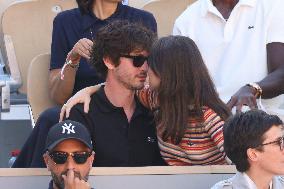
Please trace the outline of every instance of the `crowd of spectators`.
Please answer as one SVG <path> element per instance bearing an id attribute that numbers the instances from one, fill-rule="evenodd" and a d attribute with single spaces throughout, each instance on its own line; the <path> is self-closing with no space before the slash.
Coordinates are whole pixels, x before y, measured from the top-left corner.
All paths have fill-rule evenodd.
<path id="1" fill-rule="evenodd" d="M 284 81 L 284 2 L 280 0 L 210 0 L 198 0 L 187 8 L 176 20 L 173 29 L 173 35 L 160 38 L 157 34 L 157 24 L 154 17 L 151 13 L 122 4 L 121 0 L 77 0 L 78 8 L 61 12 L 54 18 L 53 27 L 49 81 L 50 95 L 59 106 L 44 111 L 39 118 L 34 129 L 24 145 L 13 167 L 46 167 L 51 171 L 52 179 L 49 189 L 74 188 L 92 188 L 88 182 L 88 175 L 92 166 L 115 167 L 177 165 L 216 165 L 235 164 L 238 172 L 234 177 L 216 184 L 213 188 L 272 188 L 277 189 L 284 188 L 284 178 L 276 175 L 284 175 L 284 147 L 282 113 L 279 106 L 283 103 Z"/>

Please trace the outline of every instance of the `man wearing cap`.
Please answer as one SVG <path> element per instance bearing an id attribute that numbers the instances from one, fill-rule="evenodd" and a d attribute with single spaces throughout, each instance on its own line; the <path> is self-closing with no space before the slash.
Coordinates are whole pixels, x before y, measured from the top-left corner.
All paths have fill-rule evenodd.
<path id="1" fill-rule="evenodd" d="M 84 124 L 90 132 L 93 140 L 96 151 L 96 159 L 93 166 L 98 167 L 116 167 L 149 166 L 165 165 L 160 153 L 157 141 L 155 124 L 151 112 L 143 106 L 135 96 L 135 90 L 143 88 L 146 80 L 148 68 L 147 60 L 150 49 L 155 37 L 151 31 L 140 25 L 123 21 L 115 21 L 100 30 L 97 34 L 95 43 L 92 50 L 92 57 L 90 62 L 95 68 L 106 80 L 106 84 L 91 96 L 90 109 L 86 114 L 82 104 L 78 104 L 72 108 L 70 115 L 70 119 Z"/>
<path id="2" fill-rule="evenodd" d="M 49 171 L 51 172 L 52 180 L 49 185 L 49 189 L 91 189 L 90 184 L 86 181 L 88 181 L 89 174 L 94 158 L 94 152 L 92 151 L 93 147 L 90 134 L 84 125 L 74 121 L 66 120 L 66 121 L 58 123 L 49 130 L 46 142 L 46 152 L 43 156 L 46 165 Z"/>

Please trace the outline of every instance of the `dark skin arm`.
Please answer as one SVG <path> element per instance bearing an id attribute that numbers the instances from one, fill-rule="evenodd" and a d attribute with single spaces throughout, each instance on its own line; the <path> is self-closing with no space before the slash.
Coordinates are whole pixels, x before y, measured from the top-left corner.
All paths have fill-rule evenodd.
<path id="1" fill-rule="evenodd" d="M 255 81 L 262 89 L 262 98 L 267 99 L 272 98 L 284 93 L 284 43 L 275 42 L 267 44 L 267 58 L 268 74 L 265 78 L 260 81 Z M 243 86 L 232 96 L 230 100 L 227 104 L 231 110 L 236 105 L 236 112 L 240 112 L 243 105 L 248 105 L 252 109 L 257 108 L 256 100 L 255 93 L 256 95 L 256 90 L 248 86 Z"/>

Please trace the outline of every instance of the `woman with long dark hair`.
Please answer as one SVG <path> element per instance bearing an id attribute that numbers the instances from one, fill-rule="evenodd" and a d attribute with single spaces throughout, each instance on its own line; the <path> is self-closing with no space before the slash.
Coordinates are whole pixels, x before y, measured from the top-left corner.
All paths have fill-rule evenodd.
<path id="1" fill-rule="evenodd" d="M 175 36 L 168 36 L 160 39 L 155 42 L 153 46 L 148 60 L 149 68 L 149 87 L 137 92 L 137 95 L 142 103 L 153 111 L 157 127 L 158 140 L 161 153 L 165 161 L 170 165 L 198 165 L 221 164 L 226 164 L 225 154 L 223 147 L 223 132 L 222 132 L 224 121 L 229 117 L 230 113 L 226 106 L 219 98 L 200 53 L 195 43 L 189 37 Z M 66 104 L 62 110 L 62 114 L 67 110 L 68 112 L 74 104 L 81 102 L 87 102 L 90 94 L 94 93 L 98 87 L 91 87 L 82 91 L 75 97 Z"/>

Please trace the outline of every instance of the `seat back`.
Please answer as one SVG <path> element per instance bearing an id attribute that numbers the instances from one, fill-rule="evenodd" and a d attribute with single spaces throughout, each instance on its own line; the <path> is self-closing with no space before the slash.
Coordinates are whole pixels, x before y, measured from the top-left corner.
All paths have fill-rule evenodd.
<path id="1" fill-rule="evenodd" d="M 128 5 L 132 7 L 138 8 L 139 9 L 143 7 L 144 5 L 150 1 L 152 0 L 128 0 Z"/>
<path id="2" fill-rule="evenodd" d="M 54 18 L 59 11 L 70 9 L 77 6 L 76 1 L 74 0 L 29 0 L 11 4 L 4 12 L 1 20 L 4 37 L 5 48 L 7 55 L 8 65 L 12 78 L 20 78 L 21 85 L 18 92 L 26 93 L 28 68 L 33 58 L 39 54 L 50 52 L 52 27 L 52 23 Z"/>
<path id="3" fill-rule="evenodd" d="M 56 103 L 50 98 L 49 93 L 49 88 L 48 84 L 49 72 L 50 59 L 50 55 L 51 54 L 47 53 L 45 54 L 41 54 L 35 57 L 31 62 L 29 66 L 28 72 L 27 85 L 27 95 L 32 111 L 35 123 L 37 119 L 41 112 L 50 107 L 52 107 L 56 105 Z"/>
<path id="4" fill-rule="evenodd" d="M 172 31 L 174 23 L 177 17 L 191 4 L 197 0 L 153 0 L 143 5 L 143 9 L 152 13 L 156 19 L 158 26 L 158 36 L 161 37 L 166 36 L 172 34 Z"/>
<path id="5" fill-rule="evenodd" d="M 10 5 L 15 2 L 19 0 L 0 0 L 0 20 L 1 18 L 3 13 L 9 6 Z M 0 54 L 1 52 L 0 57 L 2 53 L 3 56 L 4 54 L 4 40 L 3 38 L 2 27 L 0 23 Z M 5 60 L 6 60 L 6 57 L 1 57 Z M 1 60 L 0 58 L 0 63 L 2 63 Z"/>

